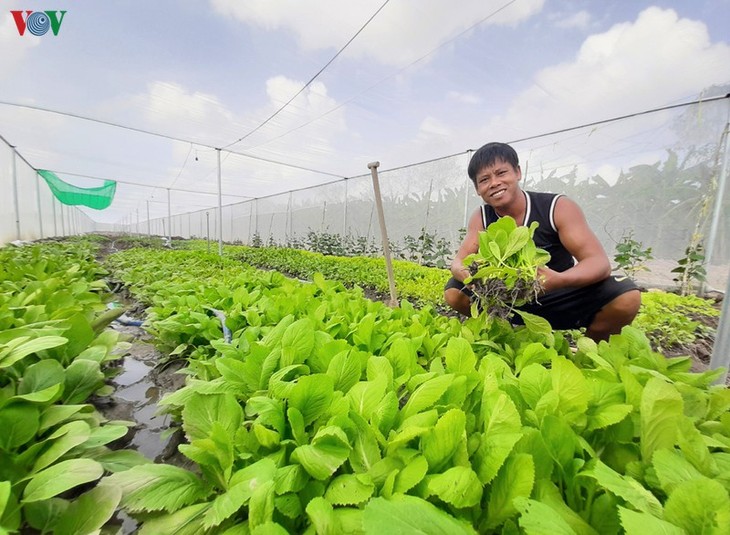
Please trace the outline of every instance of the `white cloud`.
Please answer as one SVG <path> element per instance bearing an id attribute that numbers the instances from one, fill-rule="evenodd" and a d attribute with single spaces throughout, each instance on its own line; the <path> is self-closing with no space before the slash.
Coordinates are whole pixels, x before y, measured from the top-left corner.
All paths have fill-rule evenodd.
<path id="1" fill-rule="evenodd" d="M 456 6 L 451 2 L 443 0 L 401 0 L 387 4 L 382 10 L 345 51 L 345 55 L 353 57 L 371 57 L 385 64 L 402 65 L 413 61 L 469 28 L 475 21 L 490 17 L 483 24 L 514 25 L 538 13 L 542 8 L 545 0 L 523 0 L 511 4 L 503 0 L 464 0 Z M 283 29 L 295 33 L 299 43 L 306 50 L 327 48 L 340 49 L 382 5 L 381 0 L 372 0 L 357 2 L 343 2 L 336 0 L 322 0 L 317 3 L 317 9 L 313 9 L 311 3 L 294 0 L 283 1 L 255 0 L 243 2 L 236 0 L 211 0 L 214 9 L 223 16 L 230 16 L 245 23 L 270 29 Z M 415 19 L 419 24 L 412 24 Z"/>
<path id="2" fill-rule="evenodd" d="M 554 23 L 557 28 L 572 28 L 587 29 L 591 21 L 591 16 L 587 11 L 583 10 L 566 16 L 561 15 L 555 18 Z"/>
<path id="3" fill-rule="evenodd" d="M 470 105 L 476 105 L 482 103 L 482 98 L 475 94 L 471 93 L 464 93 L 456 91 L 449 91 L 446 97 L 450 100 L 453 100 L 460 103 Z"/>
<path id="4" fill-rule="evenodd" d="M 700 22 L 679 18 L 675 11 L 652 7 L 642 12 L 635 22 L 618 24 L 602 34 L 592 35 L 585 40 L 574 61 L 548 67 L 536 73 L 533 85 L 526 89 L 513 100 L 507 112 L 485 128 L 485 132 L 500 132 L 503 139 L 522 137 L 652 108 L 697 95 L 704 87 L 728 81 L 727 68 L 730 63 L 730 47 L 724 43 L 711 44 L 705 24 Z"/>

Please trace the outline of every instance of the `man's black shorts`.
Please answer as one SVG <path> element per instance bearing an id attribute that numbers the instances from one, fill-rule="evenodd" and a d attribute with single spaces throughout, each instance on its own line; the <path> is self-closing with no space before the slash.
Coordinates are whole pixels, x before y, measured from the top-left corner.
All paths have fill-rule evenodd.
<path id="1" fill-rule="evenodd" d="M 537 301 L 526 304 L 517 308 L 526 312 L 541 316 L 547 320 L 554 329 L 575 329 L 589 326 L 600 309 L 620 295 L 638 288 L 630 278 L 618 276 L 611 276 L 602 281 L 580 288 L 566 288 L 540 295 Z M 446 284 L 445 289 L 455 288 L 461 291 L 472 299 L 473 292 L 456 279 L 452 278 Z M 523 323 L 518 314 L 511 321 L 516 324 Z"/>

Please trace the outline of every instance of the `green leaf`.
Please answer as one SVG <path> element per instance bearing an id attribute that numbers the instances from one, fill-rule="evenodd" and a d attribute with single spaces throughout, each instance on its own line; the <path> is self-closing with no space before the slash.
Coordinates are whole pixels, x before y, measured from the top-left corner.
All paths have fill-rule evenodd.
<path id="1" fill-rule="evenodd" d="M 69 501 L 59 498 L 54 497 L 47 500 L 23 504 L 22 509 L 22 514 L 29 526 L 42 533 L 53 530 L 59 519 L 63 514 L 69 505 Z M 18 508 L 17 513 L 19 522 L 21 510 Z"/>
<path id="2" fill-rule="evenodd" d="M 37 472 L 47 467 L 73 448 L 85 442 L 90 437 L 90 429 L 88 423 L 81 421 L 76 421 L 65 424 L 60 427 L 46 439 L 43 453 L 37 457 L 31 471 Z"/>
<path id="3" fill-rule="evenodd" d="M 68 507 L 58 520 L 54 530 L 54 535 L 72 535 L 92 533 L 102 527 L 112 516 L 121 500 L 122 492 L 120 488 L 110 485 L 100 484 L 70 502 Z"/>
<path id="4" fill-rule="evenodd" d="M 530 454 L 516 454 L 511 456 L 502 467 L 492 483 L 487 510 L 487 527 L 494 528 L 518 513 L 512 501 L 516 498 L 530 498 L 534 484 L 535 472 L 534 460 Z"/>
<path id="5" fill-rule="evenodd" d="M 545 347 L 542 343 L 534 342 L 524 346 L 520 349 L 516 358 L 515 359 L 515 370 L 518 374 L 525 368 L 533 364 L 541 364 L 546 363 L 557 357 L 557 351 L 551 347 Z"/>
<path id="6" fill-rule="evenodd" d="M 15 339 L 19 341 L 8 351 L 2 351 L 6 348 L 0 348 L 0 369 L 9 367 L 31 354 L 48 349 L 58 347 L 67 343 L 69 339 L 59 336 L 43 336 L 38 338 L 28 339 L 27 337 Z"/>
<path id="7" fill-rule="evenodd" d="M 513 311 L 520 315 L 527 330 L 533 334 L 542 335 L 546 338 L 547 345 L 552 346 L 554 342 L 554 336 L 552 328 L 549 322 L 545 319 L 539 316 L 517 309 Z"/>
<path id="8" fill-rule="evenodd" d="M 470 535 L 475 533 L 471 526 L 458 520 L 425 500 L 417 497 L 404 495 L 395 495 L 388 499 L 378 497 L 370 500 L 364 509 L 363 524 L 365 533 L 369 535 L 420 535 L 424 534 L 437 535 Z"/>
<path id="9" fill-rule="evenodd" d="M 355 425 L 355 436 L 349 458 L 350 465 L 355 472 L 368 472 L 374 464 L 381 460 L 381 453 L 374 430 L 360 415 L 351 410 L 349 416 Z"/>
<path id="10" fill-rule="evenodd" d="M 726 534 L 730 531 L 730 499 L 727 491 L 719 482 L 708 479 L 688 481 L 678 485 L 669 497 L 665 505 L 664 519 L 683 528 L 689 534 L 717 535 Z"/>
<path id="11" fill-rule="evenodd" d="M 193 473 L 175 466 L 160 464 L 146 464 L 133 467 L 128 470 L 113 474 L 106 479 L 111 484 L 117 486 L 123 490 L 122 506 L 132 512 L 149 511 L 176 511 L 182 507 L 203 499 L 209 495 L 209 489 L 205 483 Z"/>
<path id="12" fill-rule="evenodd" d="M 466 339 L 454 337 L 450 338 L 445 349 L 445 358 L 447 371 L 454 374 L 467 374 L 476 370 L 476 357 L 472 349 L 471 345 Z"/>
<path id="13" fill-rule="evenodd" d="M 27 503 L 49 499 L 79 485 L 99 479 L 103 474 L 103 467 L 97 462 L 90 459 L 73 459 L 60 462 L 39 472 L 31 478 L 23 493 L 23 502 Z"/>
<path id="14" fill-rule="evenodd" d="M 301 413 L 306 427 L 328 411 L 332 402 L 334 391 L 334 387 L 332 378 L 324 374 L 315 374 L 313 375 L 301 376 L 291 390 L 289 397 L 289 406 L 298 409 Z"/>
<path id="15" fill-rule="evenodd" d="M 520 414 L 514 404 L 506 393 L 499 391 L 485 393 L 482 403 L 482 418 L 484 422 L 484 428 L 476 455 L 474 459 L 477 473 L 482 483 L 486 485 L 494 478 L 517 442 L 522 438 Z"/>
<path id="16" fill-rule="evenodd" d="M 105 470 L 112 473 L 127 470 L 135 466 L 151 463 L 152 461 L 137 451 L 131 450 L 110 450 L 94 456 L 94 459 L 101 463 Z"/>
<path id="17" fill-rule="evenodd" d="M 661 485 L 663 491 L 669 496 L 678 485 L 687 481 L 699 479 L 704 479 L 704 477 L 698 470 L 679 453 L 673 450 L 660 449 L 655 452 L 651 461 Z"/>
<path id="18" fill-rule="evenodd" d="M 657 518 L 647 513 L 633 511 L 629 509 L 619 506 L 619 513 L 621 520 L 621 524 L 623 527 L 626 535 L 689 535 L 682 528 L 673 524 Z"/>
<path id="19" fill-rule="evenodd" d="M 295 493 L 302 490 L 309 480 L 309 477 L 301 465 L 295 464 L 278 468 L 274 476 L 275 488 L 277 495 L 294 492 Z"/>
<path id="20" fill-rule="evenodd" d="M 250 527 L 254 528 L 259 525 L 265 524 L 273 521 L 273 516 L 275 509 L 274 498 L 275 500 L 274 483 L 273 479 L 262 483 L 254 489 L 249 504 L 249 511 L 248 518 Z"/>
<path id="21" fill-rule="evenodd" d="M 233 435 L 240 426 L 243 419 L 243 410 L 234 396 L 227 393 L 204 395 L 194 393 L 184 407 L 182 413 L 184 430 L 190 440 L 201 439 L 209 436 L 214 422 L 221 423 L 229 434 Z"/>
<path id="22" fill-rule="evenodd" d="M 603 532 L 618 532 L 618 520 L 616 517 L 615 530 L 608 529 L 603 531 L 599 527 L 607 527 L 606 522 L 611 520 L 611 514 L 601 509 L 607 498 L 614 500 L 616 499 L 610 494 L 603 494 L 593 501 L 591 509 L 591 518 L 600 510 L 601 515 L 599 521 L 605 524 L 592 526 L 579 514 L 568 506 L 564 501 L 562 492 L 548 479 L 537 481 L 533 494 L 534 499 L 548 506 L 554 511 L 574 530 L 577 535 L 598 535 Z"/>
<path id="23" fill-rule="evenodd" d="M 477 475 L 471 468 L 463 466 L 456 466 L 447 470 L 443 473 L 432 476 L 428 482 L 428 490 L 430 494 L 436 494 L 441 500 L 458 508 L 472 507 L 478 504 L 481 500 L 483 489 L 482 485 Z"/>
<path id="24" fill-rule="evenodd" d="M 394 493 L 406 493 L 421 482 L 427 474 L 429 467 L 425 457 L 421 455 L 417 455 L 407 461 L 405 465 L 395 476 L 393 489 Z"/>
<path id="25" fill-rule="evenodd" d="M 550 373 L 546 368 L 539 364 L 534 363 L 529 365 L 522 369 L 519 375 L 519 386 L 520 392 L 525 400 L 531 408 L 535 409 L 539 400 L 549 391 L 552 389 L 552 385 Z"/>
<path id="26" fill-rule="evenodd" d="M 384 397 L 386 392 L 386 380 L 382 377 L 372 381 L 361 381 L 354 385 L 345 396 L 349 399 L 351 408 L 366 420 L 369 420 L 373 412 L 378 406 L 380 402 Z"/>
<path id="27" fill-rule="evenodd" d="M 554 461 L 566 470 L 572 463 L 578 439 L 571 427 L 561 417 L 550 415 L 546 415 L 543 420 L 540 430 L 544 443 Z"/>
<path id="28" fill-rule="evenodd" d="M 90 360 L 76 359 L 66 368 L 65 379 L 65 384 L 62 398 L 65 404 L 71 404 L 80 403 L 86 401 L 91 395 L 95 391 L 104 384 L 104 375 L 100 368 L 99 363 Z"/>
<path id="29" fill-rule="evenodd" d="M 600 486 L 617 496 L 621 498 L 638 510 L 649 513 L 658 518 L 663 517 L 663 511 L 661 503 L 652 493 L 631 477 L 622 475 L 616 472 L 599 460 L 596 460 L 595 467 L 582 473 L 594 478 Z"/>
<path id="30" fill-rule="evenodd" d="M 344 474 L 336 477 L 329 484 L 325 493 L 324 498 L 334 505 L 358 505 L 368 500 L 373 495 L 375 488 L 371 478 L 366 474 Z"/>
<path id="31" fill-rule="evenodd" d="M 347 459 L 351 450 L 347 437 L 341 428 L 334 426 L 329 426 L 318 431 L 310 444 L 297 447 L 292 453 L 291 459 L 301 464 L 312 477 L 319 480 L 324 480 L 330 477 Z"/>
<path id="32" fill-rule="evenodd" d="M 337 353 L 330 362 L 326 374 L 331 377 L 334 383 L 334 389 L 346 393 L 360 380 L 362 373 L 361 363 L 354 352 L 348 350 Z"/>
<path id="33" fill-rule="evenodd" d="M 429 469 L 433 473 L 441 472 L 457 450 L 459 446 L 465 439 L 466 414 L 462 410 L 452 409 L 442 415 L 432 430 L 423 435 L 420 441 L 420 449 L 428 462 Z"/>
<path id="34" fill-rule="evenodd" d="M 203 515 L 210 506 L 210 503 L 198 503 L 180 509 L 171 514 L 166 514 L 149 518 L 143 523 L 138 535 L 199 535 L 204 532 L 203 523 Z"/>
<path id="35" fill-rule="evenodd" d="M 285 367 L 294 364 L 300 364 L 305 362 L 310 356 L 314 347 L 315 336 L 314 335 L 315 329 L 312 320 L 308 318 L 303 318 L 291 324 L 284 332 L 281 339 L 281 348 L 282 352 L 281 363 L 281 367 Z"/>
<path id="36" fill-rule="evenodd" d="M 564 519 L 555 511 L 547 505 L 535 500 L 521 498 L 517 498 L 514 503 L 521 515 L 519 519 L 519 525 L 524 531 L 526 535 L 576 535 L 576 533 Z"/>
<path id="37" fill-rule="evenodd" d="M 306 513 L 315 529 L 317 535 L 340 535 L 340 527 L 335 516 L 332 505 L 325 499 L 321 497 L 316 497 L 307 504 Z"/>
<path id="38" fill-rule="evenodd" d="M 658 378 L 651 378 L 645 386 L 642 394 L 640 411 L 641 421 L 640 443 L 642 458 L 648 462 L 652 459 L 653 453 L 659 449 L 673 449 L 677 440 L 677 427 L 683 415 L 683 404 L 681 396 L 675 387 Z"/>
<path id="39" fill-rule="evenodd" d="M 9 500 L 11 492 L 11 481 L 2 481 L 0 484 L 0 519 L 2 519 L 6 510 Z"/>
<path id="40" fill-rule="evenodd" d="M 421 384 L 410 396 L 400 414 L 400 422 L 433 406 L 446 391 L 453 381 L 455 376 L 451 374 L 445 374 L 447 375 L 437 376 Z"/>
<path id="41" fill-rule="evenodd" d="M 64 383 L 65 372 L 63 367 L 58 361 L 51 359 L 46 359 L 28 366 L 23 374 L 23 377 L 18 387 L 18 394 L 25 394 L 42 391 L 50 387 Z"/>
<path id="42" fill-rule="evenodd" d="M 557 357 L 552 360 L 551 368 L 551 375 L 553 390 L 559 395 L 559 409 L 568 422 L 573 422 L 580 416 L 584 416 L 587 411 L 587 407 L 591 392 L 590 388 L 584 376 L 576 365 L 563 357 Z"/>
<path id="43" fill-rule="evenodd" d="M 25 444 L 34 438 L 39 429 L 39 420 L 40 416 L 38 408 L 32 405 L 23 403 L 14 403 L 0 408 L 0 428 L 2 431 L 0 434 L 0 449 L 7 451 L 11 451 Z"/>

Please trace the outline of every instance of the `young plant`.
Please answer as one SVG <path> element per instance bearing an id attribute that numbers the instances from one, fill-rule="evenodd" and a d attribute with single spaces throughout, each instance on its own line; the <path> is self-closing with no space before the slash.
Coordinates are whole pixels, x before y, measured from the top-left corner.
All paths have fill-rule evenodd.
<path id="1" fill-rule="evenodd" d="M 486 230 L 479 233 L 479 250 L 465 258 L 464 262 L 472 275 L 463 281 L 470 286 L 476 297 L 472 305 L 472 315 L 476 315 L 478 309 L 486 310 L 490 316 L 506 318 L 514 308 L 536 298 L 541 288 L 537 272 L 538 268 L 546 264 L 550 258 L 550 254 L 534 245 L 533 236 L 538 225 L 535 221 L 528 227 L 518 226 L 513 218 L 505 216 L 488 226 Z"/>
<path id="2" fill-rule="evenodd" d="M 696 243 L 687 247 L 685 251 L 685 256 L 678 261 L 678 265 L 670 272 L 679 274 L 672 280 L 678 283 L 681 295 L 685 296 L 689 295 L 694 282 L 702 283 L 706 281 L 706 271 L 704 265 L 705 256 L 702 243 Z"/>
<path id="3" fill-rule="evenodd" d="M 621 240 L 616 246 L 616 253 L 613 260 L 618 264 L 614 269 L 623 271 L 627 277 L 633 277 L 636 272 L 643 271 L 649 271 L 645 264 L 649 260 L 653 259 L 651 247 L 643 249 L 643 243 L 639 242 L 633 238 L 633 232 L 629 232 L 624 234 Z"/>

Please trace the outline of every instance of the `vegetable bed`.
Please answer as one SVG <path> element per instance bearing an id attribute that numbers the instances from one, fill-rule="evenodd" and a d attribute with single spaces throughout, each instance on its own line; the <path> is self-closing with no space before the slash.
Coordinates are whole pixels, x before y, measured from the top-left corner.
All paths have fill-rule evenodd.
<path id="1" fill-rule="evenodd" d="M 580 337 L 573 348 L 562 335 L 537 324 L 514 329 L 501 319 L 473 318 L 462 322 L 404 302 L 396 309 L 365 299 L 361 288 L 350 289 L 315 272 L 309 284 L 242 265 L 239 260 L 198 251 L 133 249 L 108 256 L 106 266 L 147 308 L 145 327 L 165 354 L 185 361 L 186 386 L 164 397 L 160 405 L 184 430 L 186 440 L 178 449 L 190 461 L 188 467 L 147 462 L 137 453 L 107 448 L 126 428 L 124 423 L 102 421 L 91 405 L 62 423 L 1 441 L 0 525 L 8 532 L 27 525 L 52 533 L 115 532 L 106 522 L 117 507 L 137 519 L 141 534 L 336 533 L 727 533 L 730 528 L 730 390 L 711 384 L 718 372 L 691 373 L 689 357 L 667 358 L 655 352 L 641 330 L 628 328 L 605 344 Z M 0 318 L 17 336 L 3 335 L 0 362 L 26 341 L 12 342 L 32 331 L 31 340 L 58 335 L 56 347 L 37 347 L 3 369 L 0 417 L 19 406 L 40 416 L 61 403 L 83 404 L 79 397 L 68 401 L 69 379 L 46 380 L 39 366 L 33 391 L 22 367 L 56 359 L 63 368 L 77 360 L 95 372 L 83 395 L 104 396 L 104 364 L 123 353 L 124 345 L 104 328 L 114 316 L 105 310 L 106 273 L 92 262 L 90 249 L 80 251 L 24 253 L 29 275 L 11 277 L 13 258 L 6 257 Z M 62 466 L 51 473 L 36 468 L 38 456 Z M 58 302 L 71 306 L 90 323 L 85 328 L 71 311 L 61 312 Z M 65 424 L 90 427 L 79 434 L 57 429 Z M 86 283 L 62 278 L 78 272 Z M 50 278 L 44 270 L 62 258 Z"/>

